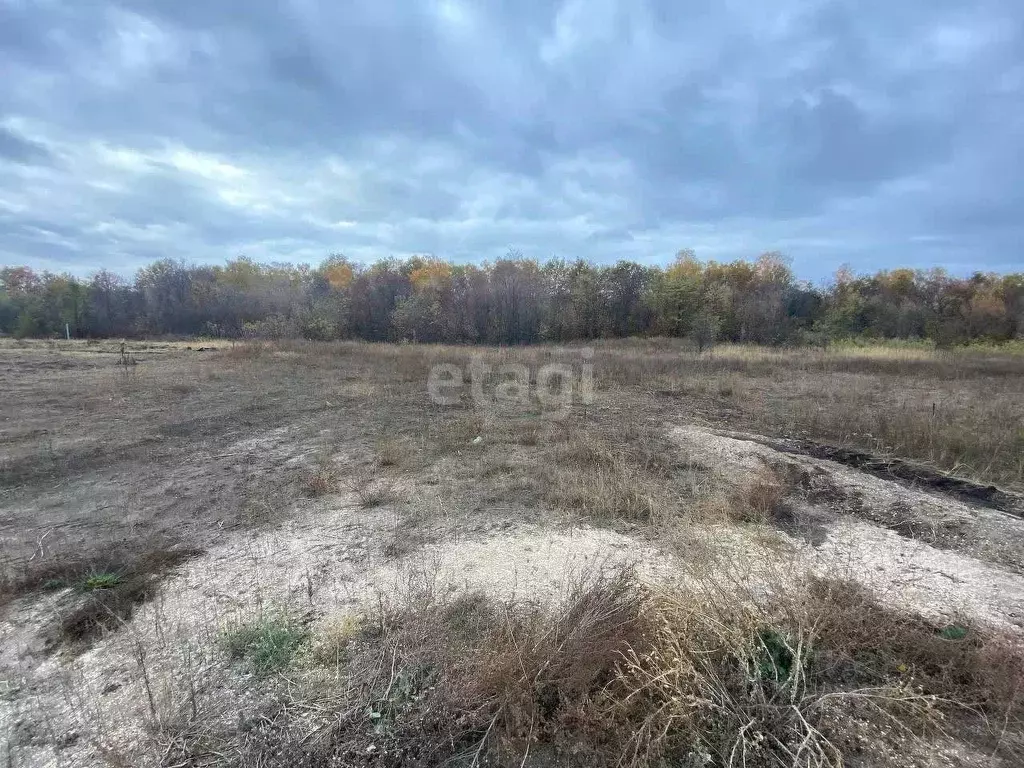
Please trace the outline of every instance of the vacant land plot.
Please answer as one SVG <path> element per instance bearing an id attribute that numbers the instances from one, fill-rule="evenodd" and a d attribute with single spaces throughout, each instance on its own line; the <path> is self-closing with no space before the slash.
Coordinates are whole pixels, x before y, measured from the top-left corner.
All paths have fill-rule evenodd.
<path id="1" fill-rule="evenodd" d="M 854 348 L 785 351 L 725 346 L 699 355 L 677 341 L 600 342 L 591 348 L 482 348 L 348 343 L 136 343 L 1 342 L 0 381 L 0 757 L 14 766 L 570 765 L 781 766 L 1016 766 L 1024 761 L 1024 412 L 1024 356 L 989 350 Z M 428 395 L 442 369 L 446 398 Z"/>

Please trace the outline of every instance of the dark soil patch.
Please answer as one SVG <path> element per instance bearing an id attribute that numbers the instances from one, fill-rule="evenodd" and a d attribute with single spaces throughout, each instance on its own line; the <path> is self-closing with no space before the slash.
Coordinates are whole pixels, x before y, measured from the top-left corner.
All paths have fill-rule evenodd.
<path id="1" fill-rule="evenodd" d="M 950 475 L 925 465 L 897 458 L 881 457 L 867 452 L 830 445 L 807 440 L 775 440 L 767 438 L 748 438 L 780 452 L 833 461 L 887 480 L 897 480 L 917 488 L 935 491 L 967 503 L 983 506 L 1024 519 L 1024 497 L 991 485 L 986 485 Z"/>
<path id="2" fill-rule="evenodd" d="M 21 585 L 23 589 L 67 589 L 56 618 L 42 631 L 46 652 L 52 652 L 62 646 L 67 646 L 80 653 L 102 635 L 119 629 L 132 615 L 136 607 L 153 598 L 161 580 L 174 567 L 202 553 L 199 549 L 182 547 L 178 548 L 154 548 L 135 553 L 115 552 L 108 557 L 62 563 L 34 574 L 31 582 Z"/>

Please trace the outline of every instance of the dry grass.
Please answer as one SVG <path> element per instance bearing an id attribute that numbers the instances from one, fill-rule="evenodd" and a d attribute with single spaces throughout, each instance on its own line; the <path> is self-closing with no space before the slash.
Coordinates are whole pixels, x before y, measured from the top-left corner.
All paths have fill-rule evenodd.
<path id="1" fill-rule="evenodd" d="M 675 501 L 671 480 L 671 470 L 652 433 L 644 431 L 624 432 L 616 444 L 596 430 L 570 423 L 562 431 L 547 454 L 551 460 L 538 468 L 543 497 L 556 507 L 569 510 L 600 523 L 623 521 L 635 523 L 654 523 L 670 513 Z"/>
<path id="2" fill-rule="evenodd" d="M 350 613 L 332 617 L 320 625 L 313 636 L 310 651 L 310 658 L 315 665 L 334 668 L 340 671 L 341 664 L 349 660 L 353 644 L 362 634 L 362 616 Z"/>
<path id="3" fill-rule="evenodd" d="M 325 451 L 318 456 L 315 467 L 306 482 L 306 492 L 311 497 L 319 497 L 336 492 L 339 484 L 339 470 L 330 452 Z"/>
<path id="4" fill-rule="evenodd" d="M 443 411 L 438 414 L 437 421 L 428 423 L 427 428 L 428 435 L 436 449 L 440 453 L 460 453 L 473 447 L 475 439 L 482 438 L 485 431 L 485 423 L 483 417 L 478 413 L 474 412 L 464 413 L 448 411 Z"/>
<path id="5" fill-rule="evenodd" d="M 957 730 L 983 712 L 1002 722 L 1020 722 L 1016 690 L 1024 680 L 1018 671 L 1009 682 L 993 674 L 993 663 L 1024 659 L 1024 649 L 1016 638 L 984 634 L 973 628 L 948 629 L 884 607 L 857 585 L 812 578 L 771 591 L 768 599 L 752 600 L 748 591 L 731 592 L 705 578 L 705 587 L 692 593 L 658 595 L 650 608 L 658 626 L 655 642 L 642 651 L 631 647 L 622 675 L 626 713 L 636 725 L 627 763 L 645 766 L 668 756 L 715 765 L 800 766 L 844 766 L 854 755 L 872 765 L 911 765 L 929 757 L 930 744 L 948 729 Z M 975 734 L 986 749 L 998 748 L 999 731 Z"/>
<path id="6" fill-rule="evenodd" d="M 391 478 L 378 476 L 373 466 L 355 468 L 347 478 L 345 484 L 358 498 L 360 505 L 364 508 L 376 508 L 394 502 L 399 498 L 395 483 Z"/>
<path id="7" fill-rule="evenodd" d="M 561 421 L 548 419 L 536 402 L 510 409 L 431 405 L 424 394 L 428 369 L 434 362 L 522 362 L 532 367 L 572 355 L 546 347 L 477 350 L 461 347 L 292 342 L 232 346 L 199 354 L 176 345 L 140 347 L 132 381 L 120 378 L 109 348 L 4 348 L 0 379 L 19 418 L 4 438 L 1 572 L 10 596 L 29 596 L 43 587 L 91 585 L 62 591 L 52 641 L 78 648 L 123 625 L 175 563 L 148 559 L 157 533 L 183 552 L 196 551 L 244 526 L 274 525 L 286 513 L 324 507 L 302 498 L 350 490 L 366 509 L 395 503 L 393 533 L 369 549 L 397 559 L 446 536 L 471 535 L 504 514 L 543 524 L 567 516 L 666 537 L 705 523 L 784 523 L 794 486 L 784 469 L 767 467 L 747 485 L 725 492 L 708 484 L 709 469 L 689 463 L 661 435 L 664 422 L 709 423 L 838 443 L 911 458 L 1012 487 L 1024 485 L 1024 357 L 995 351 L 718 349 L 700 356 L 670 340 L 595 344 L 596 402 Z M 708 568 L 685 588 L 663 594 L 640 585 L 628 571 L 584 578 L 555 606 L 419 588 L 381 603 L 375 612 L 315 627 L 300 644 L 289 627 L 248 629 L 236 638 L 239 657 L 264 677 L 241 699 L 263 703 L 244 712 L 246 727 L 219 733 L 204 725 L 202 744 L 184 733 L 166 758 L 173 765 L 608 765 L 830 766 L 855 757 L 867 765 L 910 765 L 945 733 L 959 732 L 982 752 L 1020 761 L 1017 701 L 1023 657 L 1017 640 L 965 624 L 954 631 L 887 607 L 848 582 L 788 576 L 775 581 Z M 105 557 L 114 542 L 126 542 L 125 556 Z M 263 666 L 282 647 L 289 663 Z M 309 446 L 331 445 L 309 465 Z"/>
<path id="8" fill-rule="evenodd" d="M 600 575 L 576 584 L 563 604 L 551 612 L 513 605 L 492 605 L 478 597 L 446 606 L 441 621 L 460 630 L 463 639 L 436 651 L 430 647 L 440 632 L 418 612 L 389 617 L 384 636 L 418 649 L 417 668 L 432 667 L 433 690 L 422 713 L 416 705 L 395 714 L 395 739 L 407 738 L 401 727 L 407 716 L 419 729 L 425 722 L 443 731 L 446 754 L 485 754 L 492 765 L 520 765 L 530 752 L 580 765 L 691 764 L 785 766 L 841 766 L 850 750 L 867 750 L 876 765 L 907 765 L 907 756 L 928 748 L 923 739 L 951 726 L 949 721 L 983 711 L 1000 724 L 1019 719 L 1015 698 L 1024 678 L 1024 650 L 1016 639 L 988 635 L 968 626 L 948 640 L 943 628 L 883 607 L 856 585 L 810 578 L 756 601 L 749 592 L 723 592 L 720 582 L 690 591 L 663 593 L 641 589 L 629 571 Z M 993 669 L 1017 669 L 1008 679 Z M 423 744 L 423 733 L 415 733 L 417 749 Z"/>
<path id="9" fill-rule="evenodd" d="M 742 522 L 762 524 L 778 524 L 787 522 L 791 516 L 787 500 L 794 490 L 794 484 L 791 477 L 779 468 L 765 462 L 759 472 L 755 473 L 729 495 L 727 507 L 730 511 L 732 519 Z"/>
<path id="10" fill-rule="evenodd" d="M 410 447 L 404 442 L 396 438 L 386 438 L 379 441 L 377 445 L 376 458 L 378 465 L 382 467 L 398 467 L 404 464 L 408 459 L 411 452 Z"/>
<path id="11" fill-rule="evenodd" d="M 664 592 L 642 586 L 628 569 L 594 572 L 577 580 L 559 603 L 497 602 L 482 593 L 451 593 L 428 579 L 411 581 L 407 593 L 385 596 L 361 622 L 350 617 L 313 632 L 307 663 L 314 688 L 296 683 L 301 670 L 290 668 L 291 689 L 276 710 L 273 730 L 256 742 L 221 733 L 221 743 L 205 747 L 237 754 L 236 765 L 384 765 L 751 766 L 767 768 L 840 768 L 855 759 L 872 766 L 924 766 L 934 757 L 934 744 L 951 733 L 980 750 L 1012 761 L 1021 757 L 1019 695 L 1024 679 L 1024 650 L 1019 639 L 968 626 L 943 627 L 883 606 L 856 584 L 791 574 L 762 591 L 741 586 L 730 576 L 705 573 L 689 587 Z M 303 712 L 333 713 L 319 725 L 300 716 Z M 340 677 L 324 678 L 316 669 L 331 667 Z"/>
<path id="12" fill-rule="evenodd" d="M 595 376 L 599 386 L 636 387 L 689 402 L 697 412 L 713 411 L 717 417 L 762 432 L 799 436 L 872 451 L 880 454 L 921 460 L 971 478 L 1024 489 L 1024 395 L 1020 383 L 1024 378 L 1024 354 L 992 349 L 942 351 L 924 348 L 860 347 L 824 349 L 767 349 L 752 347 L 721 347 L 702 357 L 671 343 L 614 342 L 598 347 Z"/>

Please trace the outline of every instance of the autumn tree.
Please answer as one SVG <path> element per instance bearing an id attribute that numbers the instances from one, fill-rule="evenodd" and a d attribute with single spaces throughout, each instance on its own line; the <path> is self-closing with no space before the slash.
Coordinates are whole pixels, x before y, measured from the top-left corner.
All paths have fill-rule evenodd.
<path id="1" fill-rule="evenodd" d="M 24 336 L 62 336 L 66 327 L 74 336 L 213 335 L 235 338 L 300 336 L 324 340 L 343 338 L 513 344 L 653 334 L 691 337 L 700 350 L 720 340 L 769 344 L 811 342 L 843 337 L 928 338 L 944 346 L 981 339 L 999 342 L 1024 335 L 1024 275 L 977 273 L 961 279 L 940 270 L 891 269 L 861 276 L 844 267 L 830 284 L 819 289 L 796 280 L 786 258 L 770 251 L 753 261 L 701 262 L 693 251 L 684 250 L 664 269 L 627 261 L 601 266 L 583 260 L 536 262 L 515 251 L 490 264 L 460 266 L 433 257 L 389 258 L 364 267 L 336 253 L 317 266 L 260 263 L 242 256 L 220 265 L 193 265 L 166 259 L 147 265 L 130 280 L 102 270 L 85 279 L 13 266 L 0 268 L 0 333 Z"/>

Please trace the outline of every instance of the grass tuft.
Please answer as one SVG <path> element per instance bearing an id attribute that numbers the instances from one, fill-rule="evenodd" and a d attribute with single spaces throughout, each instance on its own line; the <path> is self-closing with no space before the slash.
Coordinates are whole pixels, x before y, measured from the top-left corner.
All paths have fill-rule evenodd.
<path id="1" fill-rule="evenodd" d="M 399 497 L 393 481 L 389 478 L 377 476 L 372 466 L 356 469 L 350 476 L 346 485 L 356 494 L 361 506 L 367 509 L 379 507 L 396 501 Z"/>
<path id="2" fill-rule="evenodd" d="M 108 573 L 97 573 L 87 576 L 81 583 L 80 587 L 82 591 L 91 591 L 105 589 L 113 589 L 122 584 L 122 577 L 117 573 Z"/>
<path id="3" fill-rule="evenodd" d="M 315 498 L 330 494 L 336 491 L 338 486 L 339 472 L 330 453 L 325 451 L 318 456 L 315 467 L 306 482 L 306 491 L 308 496 Z"/>
<path id="4" fill-rule="evenodd" d="M 409 447 L 402 441 L 395 438 L 388 438 L 380 441 L 377 445 L 376 459 L 379 466 L 384 467 L 394 467 L 401 466 L 408 459 L 409 453 Z"/>
<path id="5" fill-rule="evenodd" d="M 729 508 L 733 519 L 740 522 L 763 524 L 777 524 L 787 522 L 792 515 L 787 500 L 794 489 L 793 479 L 780 468 L 764 463 L 759 471 L 754 474 L 731 494 Z"/>
<path id="6" fill-rule="evenodd" d="M 287 618 L 275 617 L 265 617 L 253 623 L 232 628 L 225 632 L 222 639 L 223 645 L 229 657 L 233 660 L 245 662 L 252 673 L 258 677 L 265 677 L 284 670 L 289 667 L 307 636 L 306 630 Z"/>

